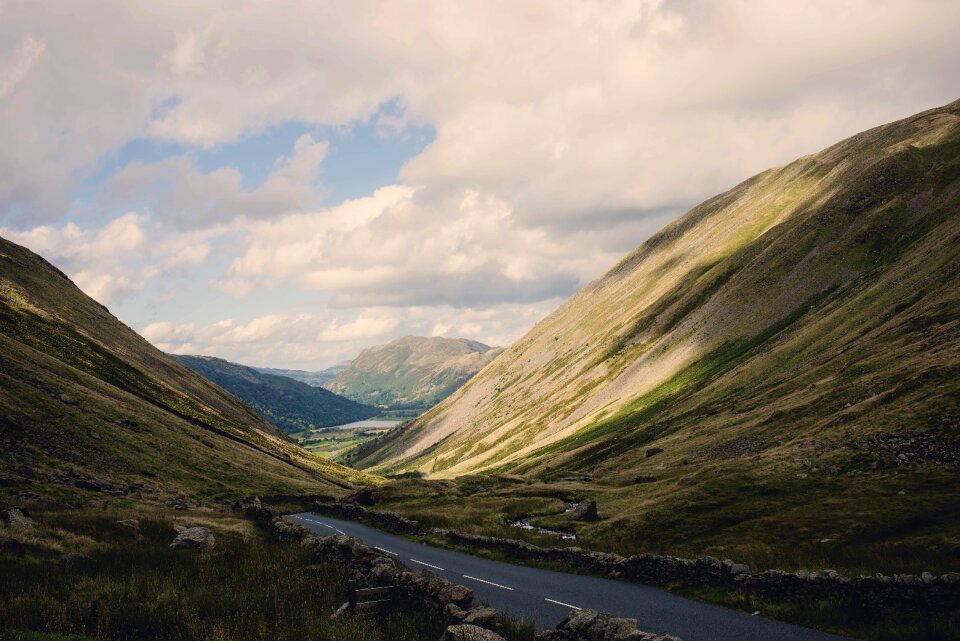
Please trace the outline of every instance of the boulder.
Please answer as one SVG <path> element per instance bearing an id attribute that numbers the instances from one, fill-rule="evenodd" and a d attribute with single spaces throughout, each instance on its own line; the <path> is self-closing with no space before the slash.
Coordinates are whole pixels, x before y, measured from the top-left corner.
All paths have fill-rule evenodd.
<path id="1" fill-rule="evenodd" d="M 675 637 L 644 632 L 637 630 L 635 620 L 615 617 L 608 613 L 589 610 L 572 611 L 555 629 L 537 632 L 536 641 L 681 641 Z"/>
<path id="2" fill-rule="evenodd" d="M 646 450 L 645 454 L 647 458 L 649 458 L 661 453 L 665 450 L 659 447 L 653 447 L 655 448 L 650 448 Z"/>
<path id="3" fill-rule="evenodd" d="M 497 619 L 498 613 L 495 609 L 487 607 L 478 607 L 469 611 L 463 619 L 464 623 L 478 626 L 486 628 L 490 628 L 497 624 Z"/>
<path id="4" fill-rule="evenodd" d="M 140 527 L 139 520 L 130 518 L 132 519 L 127 519 L 116 521 L 115 524 L 125 529 L 129 530 L 131 534 L 135 537 L 140 537 L 141 532 Z"/>
<path id="5" fill-rule="evenodd" d="M 598 514 L 596 501 L 592 499 L 588 499 L 579 503 L 572 513 L 572 518 L 576 520 L 585 521 L 592 521 L 597 520 Z"/>
<path id="6" fill-rule="evenodd" d="M 464 624 L 453 625 L 448 627 L 439 641 L 505 641 L 504 637 L 498 634 L 475 625 Z"/>
<path id="7" fill-rule="evenodd" d="M 437 597 L 441 604 L 453 603 L 462 608 L 469 608 L 473 601 L 474 597 L 473 590 L 464 586 L 450 583 L 439 590 Z"/>
<path id="8" fill-rule="evenodd" d="M 172 509 L 181 511 L 190 509 L 196 505 L 186 501 L 181 497 L 176 497 L 167 503 L 168 507 L 172 508 Z"/>
<path id="9" fill-rule="evenodd" d="M 6 520 L 13 529 L 25 532 L 32 532 L 36 527 L 35 522 L 27 516 L 18 508 L 11 508 L 3 513 L 4 520 Z"/>
<path id="10" fill-rule="evenodd" d="M 192 527 L 177 527 L 178 535 L 170 545 L 171 549 L 192 550 L 204 550 L 212 547 L 215 543 L 215 538 L 208 528 L 197 526 Z"/>

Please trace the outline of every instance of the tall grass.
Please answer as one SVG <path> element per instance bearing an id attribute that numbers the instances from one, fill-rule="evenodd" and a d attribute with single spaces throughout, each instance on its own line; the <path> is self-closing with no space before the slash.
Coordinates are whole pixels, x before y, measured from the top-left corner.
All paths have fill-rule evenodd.
<path id="1" fill-rule="evenodd" d="M 331 565 L 313 566 L 306 550 L 296 545 L 282 545 L 219 531 L 216 547 L 203 554 L 170 550 L 168 546 L 173 536 L 172 524 L 162 519 L 141 519 L 143 538 L 138 540 L 101 516 L 86 519 L 75 517 L 73 527 L 108 543 L 86 557 L 64 565 L 58 559 L 34 553 L 24 559 L 0 558 L 0 633 L 6 638 L 43 638 L 11 632 L 15 630 L 54 634 L 78 634 L 92 639 L 160 641 L 227 640 L 286 640 L 415 641 L 440 637 L 444 623 L 427 613 L 396 609 L 378 617 L 329 620 L 330 613 L 345 599 L 346 579 L 343 568 Z"/>

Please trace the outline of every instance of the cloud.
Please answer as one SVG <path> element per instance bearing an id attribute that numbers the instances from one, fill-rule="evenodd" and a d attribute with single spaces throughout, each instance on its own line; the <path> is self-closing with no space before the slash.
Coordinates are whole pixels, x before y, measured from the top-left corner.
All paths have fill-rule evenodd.
<path id="1" fill-rule="evenodd" d="M 318 314 L 267 314 L 244 321 L 228 318 L 205 324 L 158 321 L 146 324 L 140 333 L 157 347 L 169 353 L 210 355 L 249 365 L 318 369 L 356 357 L 362 349 L 373 344 L 381 344 L 403 335 L 427 335 L 471 338 L 492 345 L 508 345 L 560 303 L 558 298 L 536 304 L 503 304 L 466 310 L 445 306 L 412 306 L 404 309 L 373 307 L 359 311 L 336 310 Z"/>
<path id="2" fill-rule="evenodd" d="M 226 290 L 244 296 L 258 286 L 289 280 L 305 288 L 332 293 L 332 307 L 432 305 L 472 306 L 504 302 L 528 302 L 567 296 L 580 284 L 584 271 L 595 272 L 597 255 L 585 259 L 578 254 L 571 256 L 540 230 L 517 227 L 509 204 L 469 191 L 433 202 L 418 200 L 419 192 L 398 186 L 382 189 L 369 198 L 352 201 L 328 211 L 253 224 L 239 232 L 242 251 L 220 285 Z"/>
<path id="3" fill-rule="evenodd" d="M 278 158 L 274 168 L 260 187 L 248 190 L 243 188 L 243 176 L 237 169 L 227 166 L 204 173 L 197 167 L 197 158 L 187 155 L 173 156 L 153 163 L 131 162 L 111 176 L 100 190 L 100 204 L 107 208 L 113 208 L 138 205 L 148 208 L 169 226 L 183 228 L 200 228 L 241 217 L 262 218 L 300 210 L 318 205 L 322 201 L 323 191 L 315 182 L 329 146 L 325 141 L 317 141 L 308 133 L 296 139 L 291 155 Z"/>
<path id="4" fill-rule="evenodd" d="M 23 37 L 15 52 L 6 60 L 0 58 L 0 101 L 13 92 L 16 87 L 29 73 L 31 69 L 41 57 L 46 49 L 46 40 L 36 38 L 28 34 Z"/>
<path id="5" fill-rule="evenodd" d="M 173 284 L 196 281 L 189 294 L 238 321 L 216 328 L 197 319 L 191 340 L 169 340 L 180 349 L 231 349 L 245 358 L 321 359 L 378 337 L 374 331 L 468 332 L 510 337 L 516 324 L 475 315 L 490 310 L 537 309 L 568 296 L 681 211 L 759 171 L 818 149 L 856 131 L 957 99 L 956 69 L 960 66 L 960 5 L 942 0 L 775 3 L 680 0 L 449 3 L 431 0 L 389 3 L 209 2 L 201 4 L 156 0 L 147 10 L 118 0 L 89 2 L 79 14 L 70 4 L 7 0 L 0 13 L 0 232 L 50 257 L 102 301 L 129 301 L 137 321 L 181 322 L 186 303 Z M 290 122 L 314 132 L 317 124 L 347 133 L 360 122 L 401 137 L 410 123 L 429 123 L 437 133 L 431 144 L 404 164 L 394 184 L 332 208 L 323 202 L 322 167 L 335 159 L 327 141 L 305 135 L 279 157 L 263 158 L 267 177 L 254 187 L 228 154 L 217 168 L 199 161 L 228 145 Z M 118 150 L 133 140 L 146 140 L 169 153 L 130 159 Z M 77 189 L 102 171 L 110 175 L 90 201 L 73 202 Z M 145 292 L 155 282 L 165 298 Z M 416 314 L 439 309 L 429 322 Z"/>

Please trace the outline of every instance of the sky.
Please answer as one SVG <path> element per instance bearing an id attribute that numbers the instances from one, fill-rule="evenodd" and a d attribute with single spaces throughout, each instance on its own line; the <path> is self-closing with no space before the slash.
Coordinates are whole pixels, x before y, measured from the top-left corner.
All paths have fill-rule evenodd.
<path id="1" fill-rule="evenodd" d="M 954 0 L 668 1 L 322 1 L 156 0 L 151 2 L 0 0 L 0 235 L 38 252 L 66 272 L 77 285 L 162 350 L 212 355 L 252 365 L 316 370 L 355 357 L 362 348 L 405 335 L 463 337 L 506 346 L 658 229 L 697 203 L 769 167 L 780 165 L 870 127 L 960 99 L 960 4 Z"/>

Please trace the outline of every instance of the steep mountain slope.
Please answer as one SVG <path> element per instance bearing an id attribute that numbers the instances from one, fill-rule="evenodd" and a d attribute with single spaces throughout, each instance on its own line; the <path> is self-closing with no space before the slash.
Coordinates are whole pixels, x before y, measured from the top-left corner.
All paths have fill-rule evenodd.
<path id="1" fill-rule="evenodd" d="M 451 397 L 406 428 L 360 453 L 359 464 L 390 471 L 419 470 L 443 478 L 476 471 L 511 471 L 551 485 L 521 488 L 524 494 L 598 496 L 601 521 L 576 527 L 586 539 L 614 541 L 631 549 L 729 548 L 744 540 L 782 550 L 817 540 L 888 542 L 913 537 L 910 551 L 939 549 L 945 559 L 960 548 L 960 469 L 960 102 L 865 132 L 781 168 L 769 170 L 698 206 L 660 232 L 549 316 Z"/>
<path id="2" fill-rule="evenodd" d="M 386 408 L 425 410 L 448 396 L 461 386 L 501 352 L 502 348 L 492 348 L 476 341 L 435 337 L 428 338 L 408 336 L 364 350 L 346 369 L 324 385 L 327 389 L 362 403 Z"/>
<path id="3" fill-rule="evenodd" d="M 331 380 L 338 374 L 347 369 L 349 364 L 342 364 L 318 371 L 295 370 L 278 368 L 256 367 L 251 368 L 261 373 L 287 377 L 314 387 L 319 387 Z"/>
<path id="4" fill-rule="evenodd" d="M 0 238 L 0 494 L 78 500 L 103 491 L 158 497 L 178 492 L 197 498 L 228 498 L 250 493 L 327 492 L 372 479 L 368 476 L 325 461 L 289 442 L 270 424 L 230 394 L 160 352 L 82 292 L 62 273 L 34 253 Z"/>
<path id="5" fill-rule="evenodd" d="M 349 423 L 376 416 L 378 410 L 361 404 L 319 387 L 314 387 L 287 377 L 262 373 L 252 368 L 212 357 L 200 356 L 173 356 L 180 362 L 238 397 L 280 429 L 288 433 L 299 432 L 318 427 L 325 427 Z"/>

